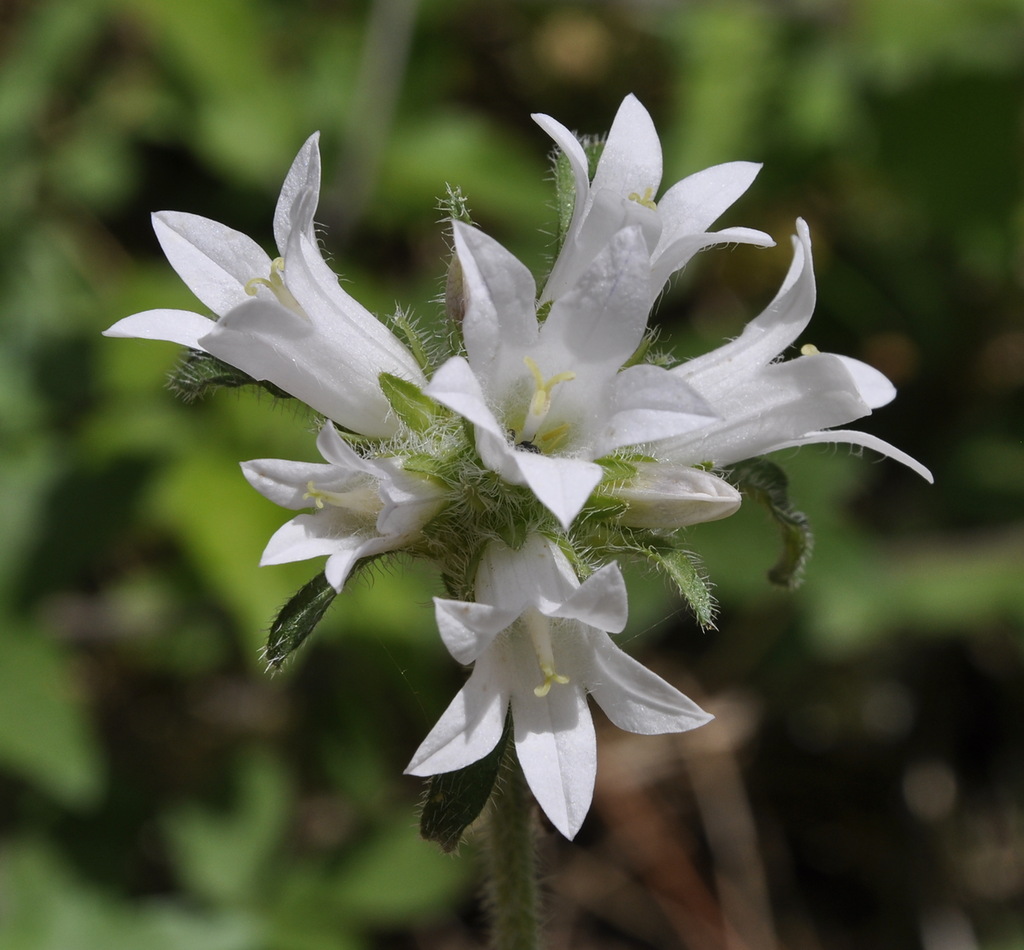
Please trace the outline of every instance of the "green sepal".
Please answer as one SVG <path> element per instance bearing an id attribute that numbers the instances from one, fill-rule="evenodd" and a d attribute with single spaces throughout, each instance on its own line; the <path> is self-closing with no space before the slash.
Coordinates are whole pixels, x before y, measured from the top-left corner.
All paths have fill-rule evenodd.
<path id="1" fill-rule="evenodd" d="M 403 337 L 421 370 L 428 374 L 432 368 L 432 364 L 422 337 L 406 312 L 399 308 L 390 316 L 390 321 Z"/>
<path id="2" fill-rule="evenodd" d="M 379 384 L 385 396 L 398 417 L 413 431 L 424 432 L 433 425 L 440 408 L 437 403 L 424 394 L 416 385 L 400 377 L 383 372 L 378 375 Z"/>
<path id="3" fill-rule="evenodd" d="M 413 472 L 437 478 L 441 477 L 444 467 L 442 460 L 434 456 L 424 453 L 417 453 L 402 458 L 402 469 L 407 472 Z"/>
<path id="4" fill-rule="evenodd" d="M 561 249 L 571 223 L 575 206 L 576 191 L 575 178 L 571 164 L 563 151 L 558 148 L 554 160 L 553 177 L 556 191 L 555 208 L 558 215 L 557 250 Z M 605 141 L 584 139 L 582 143 L 588 162 L 588 179 L 592 181 L 598 161 L 604 149 Z"/>
<path id="5" fill-rule="evenodd" d="M 473 224 L 468 201 L 460 186 L 453 186 L 449 183 L 445 183 L 446 195 L 438 199 L 437 207 L 446 219 L 458 220 L 468 224 Z"/>
<path id="6" fill-rule="evenodd" d="M 270 629 L 264 655 L 269 667 L 276 671 L 290 655 L 296 651 L 313 631 L 337 595 L 337 591 L 327 582 L 325 574 L 321 572 L 301 588 L 282 608 Z"/>
<path id="7" fill-rule="evenodd" d="M 170 375 L 168 385 L 173 392 L 187 402 L 194 402 L 205 397 L 216 388 L 238 388 L 246 386 L 258 386 L 278 398 L 292 398 L 289 394 L 268 381 L 256 379 L 210 354 L 199 350 L 189 350 L 186 356 Z"/>
<path id="8" fill-rule="evenodd" d="M 669 576 L 693 611 L 696 618 L 702 627 L 709 629 L 714 628 L 714 618 L 716 610 L 716 603 L 711 593 L 710 583 L 706 576 L 698 559 L 688 551 L 677 550 L 650 550 L 646 552 L 648 558 Z"/>
<path id="9" fill-rule="evenodd" d="M 604 469 L 601 484 L 627 481 L 637 476 L 637 469 L 635 465 L 623 458 L 615 456 L 607 456 L 595 461 Z"/>
<path id="10" fill-rule="evenodd" d="M 437 843 L 446 854 L 457 849 L 467 828 L 477 819 L 493 793 L 506 748 L 511 738 L 512 721 L 510 713 L 506 718 L 502 734 L 494 749 L 481 759 L 461 769 L 432 776 L 421 811 L 420 832 L 424 839 Z"/>
<path id="11" fill-rule="evenodd" d="M 792 589 L 798 586 L 802 579 L 802 573 L 813 546 L 813 536 L 806 515 L 792 507 L 788 495 L 788 480 L 783 470 L 776 464 L 763 458 L 756 458 L 733 465 L 727 471 L 727 477 L 744 495 L 754 500 L 766 508 L 779 527 L 782 539 L 782 549 L 778 560 L 767 574 L 772 583 Z"/>
<path id="12" fill-rule="evenodd" d="M 644 363 L 654 341 L 654 335 L 651 333 L 646 333 L 638 346 L 631 356 L 625 361 L 620 369 L 624 369 Z"/>
<path id="13" fill-rule="evenodd" d="M 575 179 L 571 164 L 563 151 L 559 149 L 554 160 L 553 176 L 555 185 L 555 209 L 558 216 L 557 235 L 557 246 L 559 250 L 563 244 L 571 222 L 575 204 Z"/>

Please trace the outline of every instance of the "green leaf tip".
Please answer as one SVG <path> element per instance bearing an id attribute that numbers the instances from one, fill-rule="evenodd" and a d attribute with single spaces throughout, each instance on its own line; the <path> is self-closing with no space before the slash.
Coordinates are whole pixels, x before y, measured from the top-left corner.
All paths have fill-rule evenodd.
<path id="1" fill-rule="evenodd" d="M 768 578 L 774 584 L 794 590 L 802 582 L 802 575 L 813 546 L 813 537 L 807 516 L 793 507 L 788 497 L 788 478 L 780 467 L 767 459 L 759 458 L 745 461 L 728 468 L 728 477 L 743 494 L 764 506 L 776 523 L 781 533 L 782 547 L 778 561 L 768 572 Z"/>
<path id="2" fill-rule="evenodd" d="M 285 660 L 295 652 L 313 631 L 337 595 L 337 591 L 328 582 L 324 573 L 320 573 L 304 585 L 283 607 L 271 627 L 264 653 L 268 668 L 276 671 L 280 669 Z"/>

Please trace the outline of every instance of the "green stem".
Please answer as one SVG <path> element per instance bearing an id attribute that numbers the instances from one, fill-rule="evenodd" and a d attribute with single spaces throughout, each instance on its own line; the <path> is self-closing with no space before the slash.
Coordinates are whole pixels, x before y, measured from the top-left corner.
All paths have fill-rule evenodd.
<path id="1" fill-rule="evenodd" d="M 515 754 L 509 756 L 511 767 L 505 771 L 501 789 L 494 794 L 487 830 L 487 853 L 492 950 L 537 950 L 541 947 L 538 920 L 538 892 L 533 801 Z"/>

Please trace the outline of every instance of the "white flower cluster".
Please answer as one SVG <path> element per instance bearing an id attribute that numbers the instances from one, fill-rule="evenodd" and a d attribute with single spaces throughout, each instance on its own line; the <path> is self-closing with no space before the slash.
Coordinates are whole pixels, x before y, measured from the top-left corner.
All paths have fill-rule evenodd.
<path id="1" fill-rule="evenodd" d="M 649 314 L 666 281 L 703 247 L 721 243 L 773 244 L 767 235 L 746 228 L 708 229 L 750 185 L 760 166 L 744 162 L 727 163 L 684 178 L 659 198 L 661 147 L 647 110 L 631 95 L 620 107 L 591 180 L 585 146 L 550 116 L 534 116 L 562 152 L 576 192 L 562 247 L 541 292 L 527 268 L 497 242 L 466 222 L 452 222 L 462 346 L 434 366 L 421 365 L 410 345 L 343 291 L 322 256 L 313 230 L 320 175 L 317 135 L 305 142 L 285 181 L 273 220 L 279 255 L 273 260 L 248 237 L 209 219 L 170 211 L 154 215 L 155 232 L 172 266 L 214 316 L 167 309 L 139 313 L 117 322 L 106 335 L 173 341 L 215 358 L 302 401 L 326 419 L 316 443 L 325 463 L 263 459 L 242 464 L 253 488 L 287 509 L 302 510 L 271 537 L 261 563 L 274 564 L 327 555 L 326 580 L 338 592 L 363 559 L 402 549 L 437 561 L 452 597 L 434 601 L 441 638 L 456 661 L 474 666 L 468 681 L 413 757 L 408 773 L 430 776 L 467 767 L 495 749 L 510 709 L 515 748 L 529 785 L 554 826 L 571 838 L 589 809 L 597 766 L 588 694 L 621 729 L 648 734 L 688 730 L 711 718 L 687 697 L 623 653 L 609 637 L 627 622 L 626 591 L 613 553 L 666 545 L 679 527 L 726 517 L 739 507 L 742 495 L 723 475 L 725 466 L 785 447 L 825 441 L 852 443 L 877 450 L 931 478 L 918 462 L 871 435 L 834 428 L 866 415 L 896 395 L 888 379 L 860 361 L 815 351 L 781 360 L 812 317 L 815 293 L 808 228 L 798 220 L 792 265 L 777 298 L 736 339 L 705 355 L 670 368 L 642 362 Z"/>

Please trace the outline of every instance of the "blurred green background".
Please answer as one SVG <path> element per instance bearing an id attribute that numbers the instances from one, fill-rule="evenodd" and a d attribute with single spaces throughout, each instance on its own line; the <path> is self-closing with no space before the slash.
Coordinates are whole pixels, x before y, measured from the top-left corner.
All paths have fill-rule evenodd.
<path id="1" fill-rule="evenodd" d="M 196 305 L 159 253 L 147 215 L 163 208 L 196 212 L 242 229 L 269 247 L 276 194 L 293 154 L 313 129 L 323 130 L 325 243 L 350 292 L 377 313 L 401 304 L 434 321 L 445 247 L 435 202 L 448 182 L 464 188 L 479 223 L 538 270 L 549 252 L 548 141 L 528 116 L 545 111 L 581 132 L 604 132 L 627 91 L 648 105 L 663 136 L 667 184 L 708 164 L 740 158 L 766 162 L 758 182 L 722 222 L 770 230 L 779 248 L 716 250 L 700 256 L 662 302 L 656 320 L 680 356 L 698 353 L 733 335 L 770 299 L 787 266 L 794 218 L 810 220 L 821 294 L 810 341 L 880 366 L 901 388 L 898 400 L 862 424 L 933 468 L 934 488 L 896 465 L 826 447 L 783 453 L 796 502 L 811 516 L 818 541 L 804 587 L 794 594 L 768 588 L 777 538 L 757 509 L 691 531 L 723 603 L 718 632 L 700 633 L 659 579 L 634 575 L 629 649 L 719 714 L 714 724 L 682 738 L 619 735 L 602 721 L 596 805 L 576 844 L 544 836 L 554 947 L 1019 950 L 1024 947 L 1024 193 L 1024 4 L 1018 0 L 736 0 L 562 3 L 433 0 L 5 0 L 0 6 L 0 638 L 0 946 L 6 950 L 456 950 L 480 945 L 473 843 L 452 860 L 416 837 L 418 782 L 400 771 L 464 677 L 438 641 L 429 604 L 438 582 L 415 564 L 400 564 L 339 597 L 315 640 L 281 676 L 267 677 L 257 655 L 272 614 L 317 566 L 256 567 L 264 542 L 287 516 L 244 484 L 239 459 L 317 457 L 306 419 L 255 395 L 226 393 L 186 407 L 162 387 L 179 354 L 171 344 L 101 339 L 100 330 L 135 310 Z"/>

